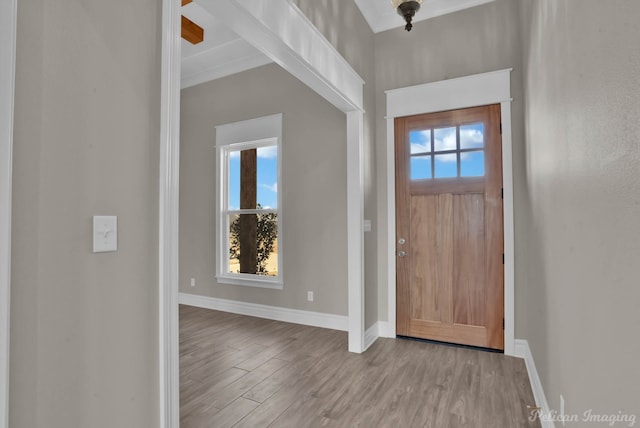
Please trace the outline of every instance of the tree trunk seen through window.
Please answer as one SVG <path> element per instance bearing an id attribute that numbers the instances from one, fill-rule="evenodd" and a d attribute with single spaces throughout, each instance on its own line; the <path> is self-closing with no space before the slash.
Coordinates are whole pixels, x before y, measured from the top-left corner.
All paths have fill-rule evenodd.
<path id="1" fill-rule="evenodd" d="M 257 274 L 257 214 L 240 215 L 240 227 L 239 236 L 240 252 L 239 257 L 240 273 Z M 256 209 L 257 201 L 257 149 L 241 150 L 240 169 L 241 173 L 240 182 L 240 209 Z"/>

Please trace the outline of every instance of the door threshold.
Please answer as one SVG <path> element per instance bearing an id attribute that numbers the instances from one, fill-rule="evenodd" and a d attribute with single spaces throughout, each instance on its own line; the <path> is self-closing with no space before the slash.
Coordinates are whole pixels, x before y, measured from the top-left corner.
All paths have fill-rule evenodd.
<path id="1" fill-rule="evenodd" d="M 481 351 L 493 353 L 504 354 L 504 350 L 467 345 L 428 339 L 407 336 L 397 335 L 396 336 L 397 339 L 401 339 L 414 341 L 428 343 L 453 347 L 462 348 Z"/>

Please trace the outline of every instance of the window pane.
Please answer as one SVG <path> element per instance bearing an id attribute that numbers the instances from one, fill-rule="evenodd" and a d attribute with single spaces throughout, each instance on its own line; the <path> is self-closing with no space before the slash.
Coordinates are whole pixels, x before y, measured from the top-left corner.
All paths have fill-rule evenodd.
<path id="1" fill-rule="evenodd" d="M 461 154 L 461 177 L 471 177 L 484 176 L 484 151 L 477 151 L 473 152 L 467 152 Z"/>
<path id="2" fill-rule="evenodd" d="M 460 126 L 460 148 L 463 149 L 482 148 L 484 145 L 484 131 L 482 122 L 475 124 Z"/>
<path id="3" fill-rule="evenodd" d="M 278 270 L 277 213 L 265 213 L 261 214 L 228 215 L 229 233 L 229 272 L 273 276 L 278 276 Z"/>
<path id="4" fill-rule="evenodd" d="M 427 153 L 431 152 L 431 129 L 427 129 L 423 130 L 410 131 L 409 135 L 410 141 L 410 153 L 412 154 Z"/>
<path id="5" fill-rule="evenodd" d="M 451 154 L 437 155 L 435 157 L 435 178 L 440 178 L 457 177 L 457 158 L 455 153 Z"/>
<path id="6" fill-rule="evenodd" d="M 257 202 L 259 207 L 277 209 L 277 190 L 278 172 L 277 145 L 262 147 L 257 149 Z"/>
<path id="7" fill-rule="evenodd" d="M 411 158 L 410 171 L 410 180 L 425 179 L 432 179 L 431 168 L 431 156 L 412 156 Z"/>
<path id="8" fill-rule="evenodd" d="M 434 147 L 435 151 L 456 150 L 456 127 L 451 127 L 449 128 L 442 128 L 434 130 Z"/>
<path id="9" fill-rule="evenodd" d="M 257 148 L 229 152 L 229 187 L 228 206 L 230 210 L 264 208 L 277 209 L 277 190 L 278 170 L 277 145 Z M 241 177 L 245 177 L 245 182 L 241 181 Z M 255 180 L 250 179 L 255 175 Z"/>
<path id="10" fill-rule="evenodd" d="M 233 151 L 229 153 L 229 164 L 228 168 L 229 172 L 228 193 L 228 207 L 232 210 L 238 210 L 240 207 L 240 151 Z"/>

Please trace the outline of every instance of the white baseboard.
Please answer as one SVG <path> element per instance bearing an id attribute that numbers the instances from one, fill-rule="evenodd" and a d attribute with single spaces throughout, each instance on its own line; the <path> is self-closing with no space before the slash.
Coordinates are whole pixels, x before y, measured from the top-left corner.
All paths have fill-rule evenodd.
<path id="1" fill-rule="evenodd" d="M 364 332 L 364 347 L 365 351 L 380 337 L 389 337 L 395 339 L 396 337 L 396 332 L 391 329 L 391 324 L 387 321 L 378 321 L 375 323 Z"/>
<path id="2" fill-rule="evenodd" d="M 524 359 L 536 405 L 536 406 L 541 408 L 541 413 L 545 415 L 550 415 L 550 410 L 534 361 L 528 342 L 526 340 L 516 339 L 514 349 L 514 356 L 519 357 Z M 545 420 L 549 418 L 542 418 L 541 423 L 543 428 L 555 428 L 555 423 L 551 420 Z"/>
<path id="3" fill-rule="evenodd" d="M 396 335 L 395 326 L 392 328 L 391 324 L 387 321 L 380 321 L 378 322 L 379 328 L 379 337 L 392 338 L 396 338 Z"/>
<path id="4" fill-rule="evenodd" d="M 348 331 L 348 317 L 344 316 L 279 307 L 244 302 L 203 296 L 185 293 L 179 293 L 178 300 L 180 304 L 250 316 L 305 325 L 344 331 Z"/>
<path id="5" fill-rule="evenodd" d="M 365 351 L 378 339 L 379 335 L 379 326 L 380 322 L 376 322 L 365 331 L 364 340 L 364 351 Z"/>
<path id="6" fill-rule="evenodd" d="M 390 324 L 386 321 L 377 321 L 365 331 L 364 341 L 364 350 L 368 349 L 377 339 L 381 337 L 390 338 L 396 338 L 396 332 L 392 330 Z"/>

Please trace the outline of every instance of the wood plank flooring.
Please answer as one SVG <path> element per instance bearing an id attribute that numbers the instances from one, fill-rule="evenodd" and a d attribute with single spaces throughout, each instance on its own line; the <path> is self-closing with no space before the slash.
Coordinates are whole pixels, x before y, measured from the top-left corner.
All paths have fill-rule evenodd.
<path id="1" fill-rule="evenodd" d="M 524 363 L 519 359 L 482 351 L 397 339 L 379 339 L 362 355 L 347 353 L 347 333 L 343 332 L 280 322 L 185 306 L 180 306 L 180 380 L 181 428 L 340 427 L 382 427 L 401 428 L 424 427 L 468 427 L 493 428 L 540 427 L 539 422 L 529 422 L 527 405 L 535 406 Z"/>

